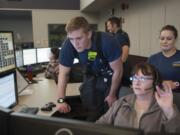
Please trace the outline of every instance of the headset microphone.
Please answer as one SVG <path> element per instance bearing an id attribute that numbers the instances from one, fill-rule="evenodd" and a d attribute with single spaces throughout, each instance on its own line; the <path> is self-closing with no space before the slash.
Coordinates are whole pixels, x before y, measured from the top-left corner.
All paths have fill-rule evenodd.
<path id="1" fill-rule="evenodd" d="M 152 85 L 151 87 L 150 87 L 144 90 L 150 90 L 154 88 Z"/>
<path id="2" fill-rule="evenodd" d="M 147 95 L 148 92 L 149 93 L 153 92 L 153 90 L 151 90 L 155 87 L 152 86 L 146 89 L 144 89 Z"/>

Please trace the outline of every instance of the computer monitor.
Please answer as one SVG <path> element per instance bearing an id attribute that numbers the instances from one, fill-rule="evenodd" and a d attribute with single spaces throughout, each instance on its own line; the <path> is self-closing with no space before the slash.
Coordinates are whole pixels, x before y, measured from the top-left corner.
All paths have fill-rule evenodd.
<path id="1" fill-rule="evenodd" d="M 24 66 L 29 65 L 36 64 L 37 62 L 36 56 L 37 58 L 36 53 L 36 49 L 34 48 L 32 49 L 23 49 L 23 64 Z"/>
<path id="2" fill-rule="evenodd" d="M 23 65 L 23 54 L 22 50 L 17 50 L 15 51 L 16 61 L 16 67 L 22 67 Z"/>
<path id="3" fill-rule="evenodd" d="M 0 135 L 9 135 L 9 131 L 8 133 L 9 129 L 9 122 L 10 114 L 12 111 L 11 110 L 6 108 L 0 107 Z"/>
<path id="4" fill-rule="evenodd" d="M 15 112 L 17 113 L 11 113 L 10 126 L 11 135 L 140 135 L 142 134 L 141 130 L 128 128 L 123 128 L 110 126 L 104 125 L 99 125 L 92 123 L 68 119 L 58 118 L 46 117 L 48 116 L 32 115 Z"/>
<path id="5" fill-rule="evenodd" d="M 51 52 L 50 48 L 37 48 L 37 63 L 42 63 L 49 62 L 49 57 Z"/>
<path id="6" fill-rule="evenodd" d="M 10 70 L 15 69 L 15 54 L 14 49 L 13 34 L 12 32 L 4 31 L 0 31 L 0 73 L 2 73 Z"/>
<path id="7" fill-rule="evenodd" d="M 6 73 L 0 76 L 0 106 L 6 108 L 10 108 L 17 104 L 17 91 L 16 82 L 15 71 L 11 71 L 13 72 Z"/>

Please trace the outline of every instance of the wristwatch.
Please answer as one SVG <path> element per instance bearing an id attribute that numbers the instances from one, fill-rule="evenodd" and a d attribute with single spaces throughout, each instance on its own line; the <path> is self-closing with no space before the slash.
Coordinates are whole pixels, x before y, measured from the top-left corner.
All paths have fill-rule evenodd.
<path id="1" fill-rule="evenodd" d="M 177 88 L 179 88 L 180 87 L 180 83 L 179 82 L 175 82 L 176 89 Z"/>
<path id="2" fill-rule="evenodd" d="M 57 103 L 64 103 L 65 101 L 65 99 L 63 98 L 59 98 L 57 101 Z"/>

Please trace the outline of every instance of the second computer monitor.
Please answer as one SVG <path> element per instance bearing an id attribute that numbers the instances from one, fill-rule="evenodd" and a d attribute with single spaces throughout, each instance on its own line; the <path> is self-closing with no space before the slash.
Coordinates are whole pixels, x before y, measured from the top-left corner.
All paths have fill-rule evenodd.
<path id="1" fill-rule="evenodd" d="M 36 56 L 37 58 L 36 53 L 36 49 L 35 48 L 33 49 L 23 49 L 23 65 L 25 66 L 34 64 L 38 63 L 37 62 Z"/>
<path id="2" fill-rule="evenodd" d="M 23 65 L 23 51 L 21 50 L 17 50 L 15 51 L 16 59 L 16 66 L 18 67 L 22 67 Z"/>
<path id="3" fill-rule="evenodd" d="M 37 63 L 42 63 L 49 62 L 49 58 L 51 50 L 50 52 L 50 48 L 37 48 Z"/>
<path id="4" fill-rule="evenodd" d="M 15 73 L 13 70 L 12 72 L 6 73 L 0 76 L 0 106 L 5 108 L 9 108 L 12 107 L 17 104 L 17 93 L 16 80 Z"/>

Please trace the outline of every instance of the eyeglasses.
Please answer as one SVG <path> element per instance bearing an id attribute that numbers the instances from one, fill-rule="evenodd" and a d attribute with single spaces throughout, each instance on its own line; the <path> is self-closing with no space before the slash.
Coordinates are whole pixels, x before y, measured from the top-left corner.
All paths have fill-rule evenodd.
<path id="1" fill-rule="evenodd" d="M 147 80 L 152 80 L 154 78 L 150 77 L 146 77 L 140 76 L 140 77 L 133 75 L 135 76 L 130 77 L 130 80 L 133 81 L 138 81 L 145 82 Z"/>

